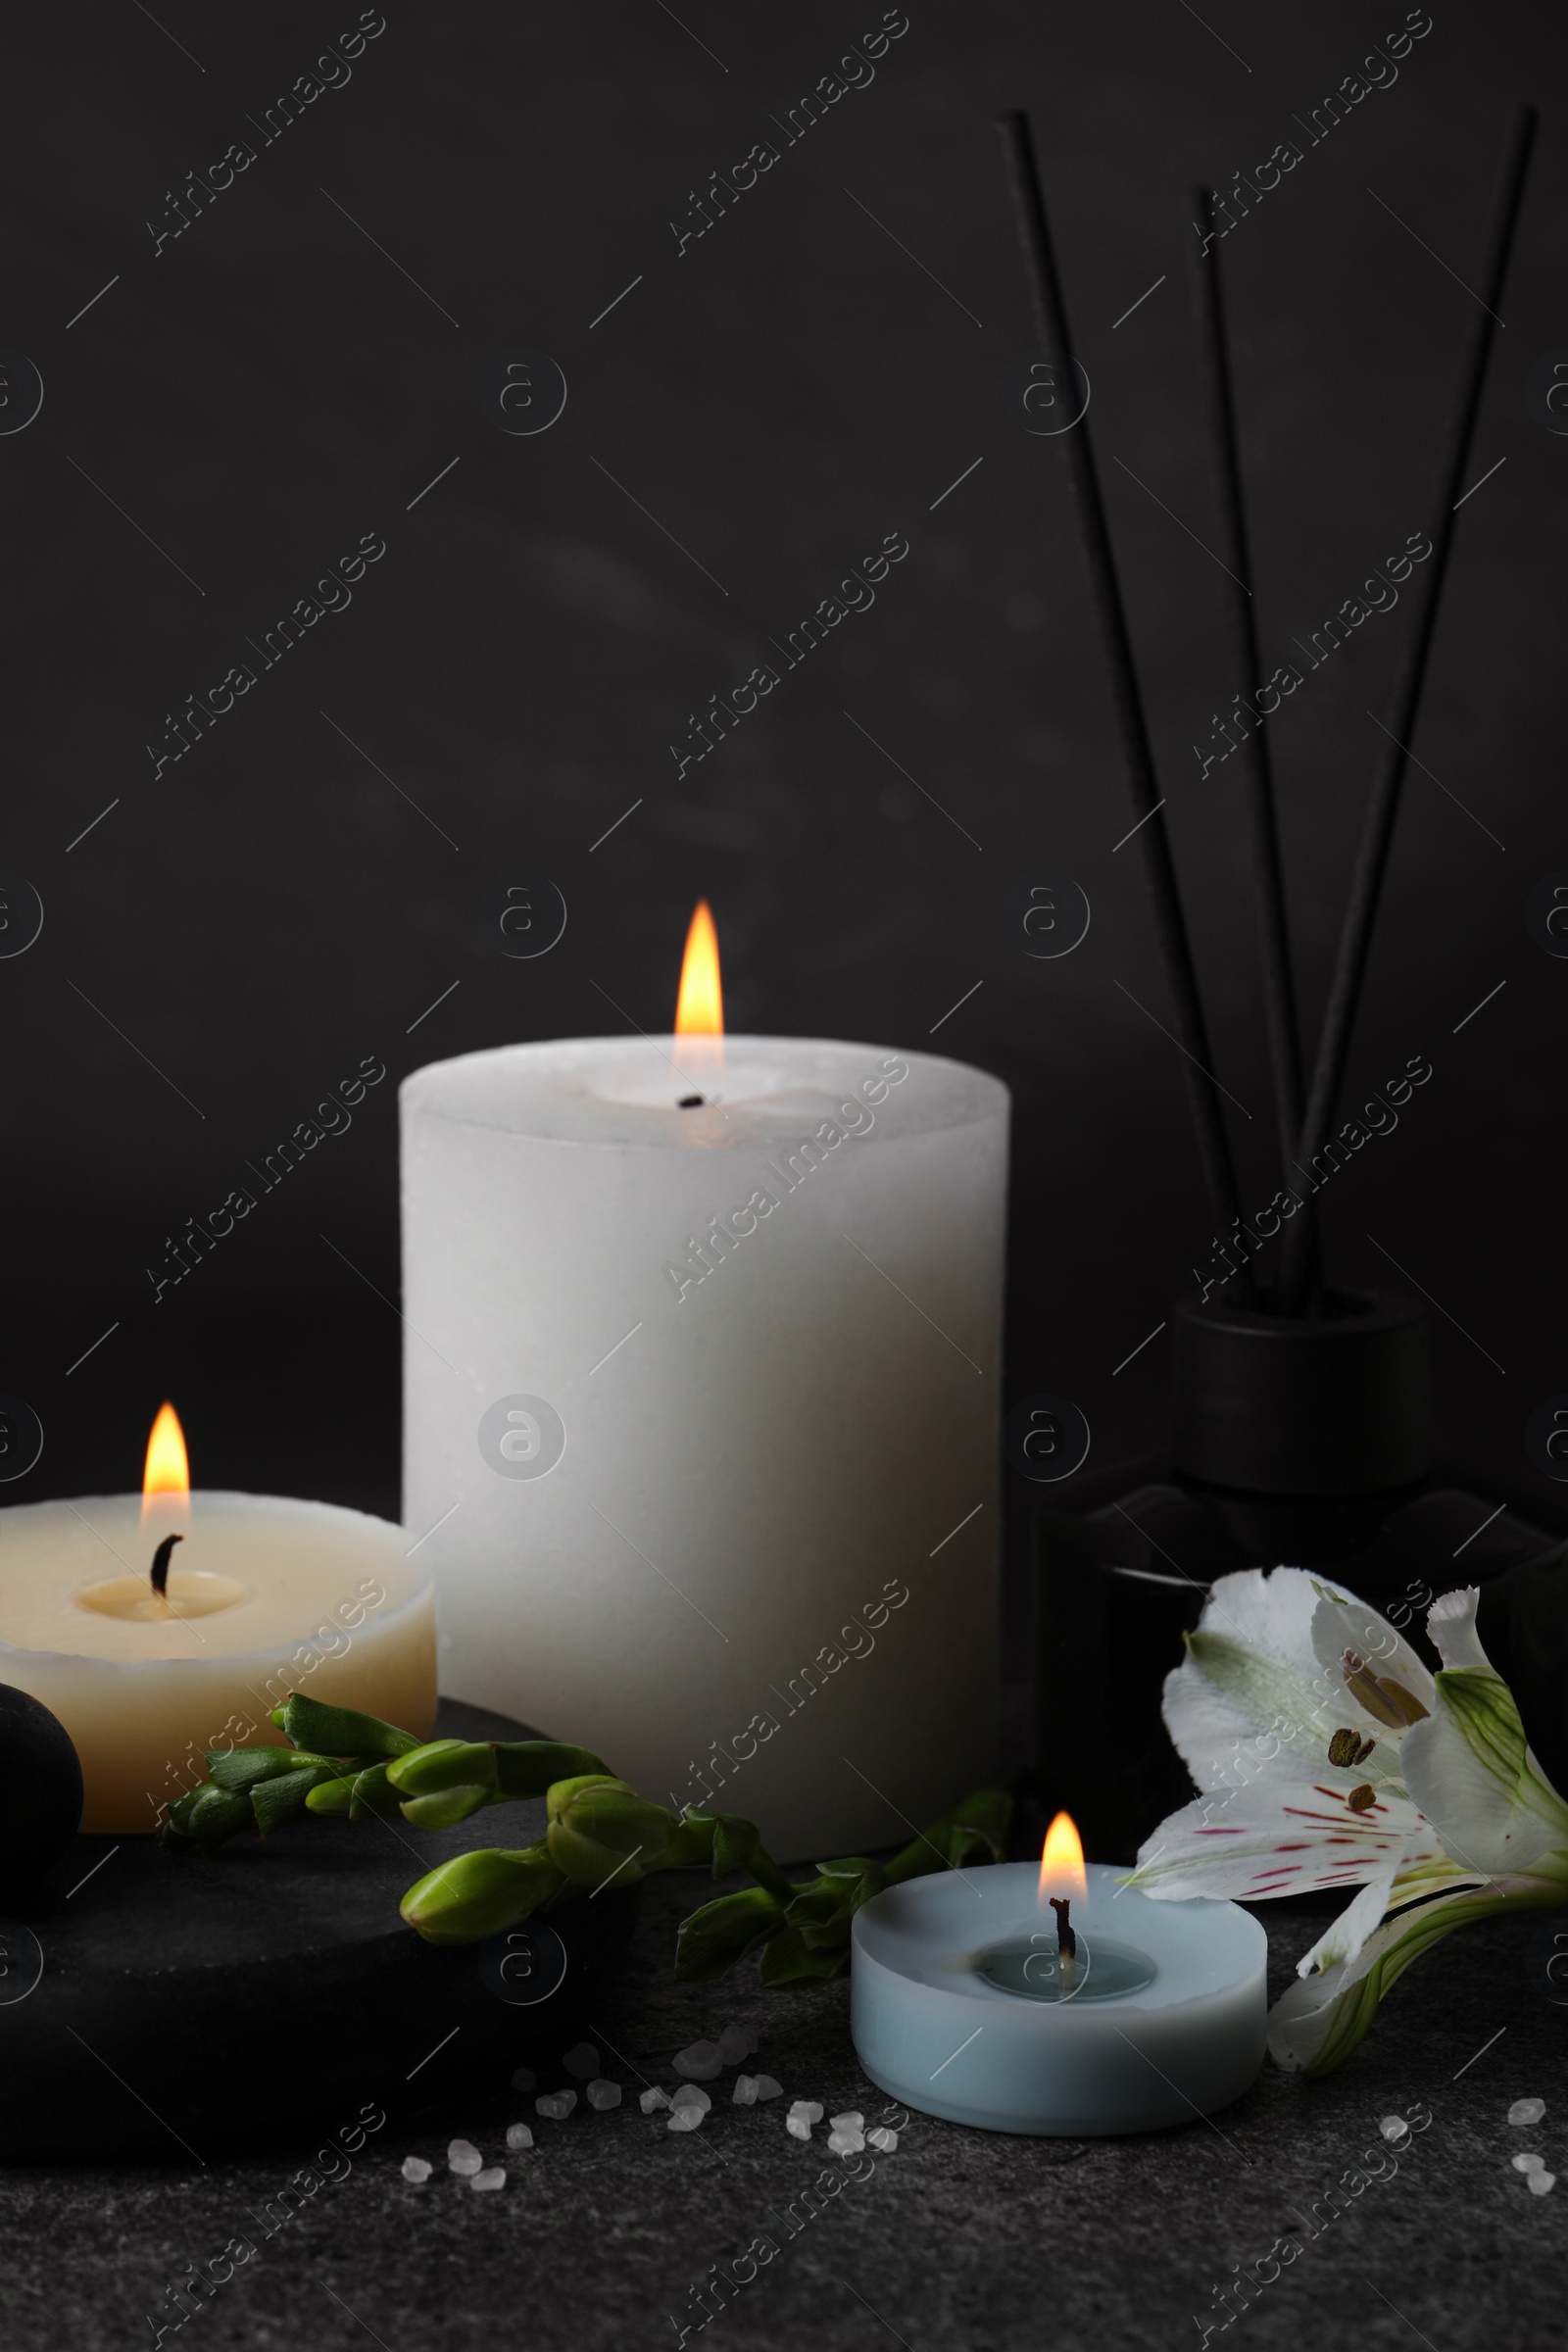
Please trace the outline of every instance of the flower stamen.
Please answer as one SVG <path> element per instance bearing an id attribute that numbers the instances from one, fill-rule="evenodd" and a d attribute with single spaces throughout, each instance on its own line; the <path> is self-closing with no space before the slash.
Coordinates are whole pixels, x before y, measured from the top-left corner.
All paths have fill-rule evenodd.
<path id="1" fill-rule="evenodd" d="M 1389 1728 L 1401 1731 L 1428 1716 L 1429 1710 L 1407 1688 L 1391 1677 L 1374 1675 L 1364 1662 L 1352 1649 L 1343 1651 L 1343 1670 L 1348 1689 L 1368 1713 Z"/>

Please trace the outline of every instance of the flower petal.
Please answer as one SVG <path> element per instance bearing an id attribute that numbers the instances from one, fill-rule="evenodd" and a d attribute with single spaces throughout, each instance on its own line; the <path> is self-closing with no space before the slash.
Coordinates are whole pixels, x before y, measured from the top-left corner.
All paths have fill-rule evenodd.
<path id="1" fill-rule="evenodd" d="M 1386 1738 L 1345 1687 L 1343 1674 L 1330 1678 L 1319 1666 L 1310 1644 L 1321 1589 L 1306 1572 L 1283 1566 L 1269 1573 L 1247 1570 L 1216 1581 L 1181 1666 L 1165 1679 L 1162 1712 L 1170 1735 L 1200 1788 L 1236 1791 L 1260 1782 L 1282 1785 L 1347 1774 L 1346 1788 L 1363 1780 L 1382 1791 L 1404 1796 L 1398 1738 Z M 1352 1769 L 1329 1764 L 1329 1743 L 1338 1729 L 1375 1735 L 1375 1750 Z"/>
<path id="2" fill-rule="evenodd" d="M 1475 1667 L 1491 1670 L 1491 1664 L 1479 1641 L 1476 1628 L 1479 1588 L 1466 1588 L 1438 1596 L 1427 1613 L 1427 1630 L 1445 1668 Z"/>
<path id="3" fill-rule="evenodd" d="M 1212 1583 L 1200 1622 L 1203 1631 L 1223 1634 L 1245 1646 L 1262 1652 L 1310 1677 L 1314 1669 L 1312 1627 L 1317 1598 L 1316 1583 L 1307 1572 L 1292 1567 L 1278 1567 L 1268 1572 L 1257 1568 L 1227 1574 Z"/>
<path id="4" fill-rule="evenodd" d="M 1343 1688 L 1322 1675 L 1311 1650 L 1311 1626 L 1318 1599 L 1312 1579 L 1299 1570 L 1282 1567 L 1270 1573 L 1249 1570 L 1216 1580 L 1183 1662 L 1165 1681 L 1163 1710 L 1169 1734 L 1200 1788 L 1235 1788 L 1263 1780 L 1297 1782 L 1324 1771 L 1331 1735 L 1339 1728 L 1365 1729 L 1366 1716 Z M 1375 1784 L 1397 1774 L 1396 1744 L 1385 1747 L 1368 1775 Z"/>
<path id="5" fill-rule="evenodd" d="M 1319 1667 L 1336 1692 L 1345 1689 L 1344 1652 L 1353 1650 L 1377 1678 L 1391 1678 L 1412 1695 L 1429 1714 L 1434 1704 L 1432 1676 L 1412 1646 L 1375 1608 L 1342 1589 L 1315 1583 L 1318 1597 L 1311 1627 L 1312 1647 Z M 1367 1714 L 1355 1706 L 1356 1720 L 1364 1727 L 1369 1721 Z M 1402 1726 L 1394 1726 L 1396 1738 L 1402 1737 Z"/>
<path id="6" fill-rule="evenodd" d="M 1130 1883 L 1155 1899 L 1212 1895 L 1254 1901 L 1356 1884 L 1399 1870 L 1436 1850 L 1430 1828 L 1410 1802 L 1387 1791 L 1363 1812 L 1350 1811 L 1349 1788 L 1302 1782 L 1203 1796 L 1167 1819 L 1142 1848 Z"/>
<path id="7" fill-rule="evenodd" d="M 1488 1666 L 1444 1667 L 1435 1680 L 1435 1713 L 1403 1736 L 1401 1757 L 1411 1792 L 1452 1855 L 1467 1869 L 1486 1876 L 1536 1868 L 1568 1881 L 1568 1808 L 1547 1781 L 1529 1746 L 1509 1687 Z M 1462 1629 L 1455 1629 L 1455 1648 L 1465 1644 Z M 1556 1868 L 1546 1869 L 1547 1857 L 1556 1857 Z"/>
<path id="8" fill-rule="evenodd" d="M 1266 1660 L 1259 1660 L 1227 1641 L 1199 1632 L 1190 1639 L 1186 1660 L 1166 1677 L 1161 1707 L 1167 1731 L 1199 1788 L 1233 1791 L 1257 1781 L 1299 1781 L 1326 1762 L 1328 1742 L 1337 1724 L 1309 1720 L 1314 1700 L 1308 1684 Z"/>
<path id="9" fill-rule="evenodd" d="M 1411 1835 L 1398 1860 L 1366 1884 L 1351 1903 L 1298 1963 L 1298 1976 L 1302 1977 L 1339 1965 L 1347 1970 L 1382 1924 L 1386 1913 L 1461 1887 L 1476 1890 L 1487 1882 L 1456 1865 L 1426 1823 Z"/>
<path id="10" fill-rule="evenodd" d="M 1297 1974 L 1301 1979 L 1336 1965 L 1347 1967 L 1353 1961 L 1365 1943 L 1382 1923 L 1398 1864 L 1395 1861 L 1368 1880 L 1353 1899 L 1297 1964 Z"/>

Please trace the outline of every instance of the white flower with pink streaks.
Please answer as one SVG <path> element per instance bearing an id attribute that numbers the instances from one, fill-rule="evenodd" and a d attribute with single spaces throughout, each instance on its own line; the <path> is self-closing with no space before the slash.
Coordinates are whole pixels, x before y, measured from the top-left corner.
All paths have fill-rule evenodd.
<path id="1" fill-rule="evenodd" d="M 1380 1998 L 1414 1958 L 1454 1926 L 1500 1911 L 1561 1903 L 1568 1888 L 1568 1808 L 1540 1770 L 1507 1686 L 1491 1666 L 1476 1636 L 1476 1590 L 1444 1594 L 1428 1612 L 1427 1629 L 1443 1663 L 1435 1676 L 1394 1627 L 1364 1601 L 1298 1568 L 1230 1574 L 1213 1585 L 1183 1663 L 1166 1678 L 1163 1708 L 1170 1735 L 1202 1793 L 1147 1839 L 1131 1882 L 1153 1897 L 1223 1896 L 1248 1902 L 1339 1886 L 1361 1889 L 1298 1966 L 1298 1979 L 1270 2013 L 1270 2051 L 1281 2065 L 1320 2076 L 1343 2064 L 1371 2024 Z"/>

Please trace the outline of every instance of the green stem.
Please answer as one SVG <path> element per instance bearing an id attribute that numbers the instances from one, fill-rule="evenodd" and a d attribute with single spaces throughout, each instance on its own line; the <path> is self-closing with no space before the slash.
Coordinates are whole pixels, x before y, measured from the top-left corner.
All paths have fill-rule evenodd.
<path id="1" fill-rule="evenodd" d="M 209 1752 L 210 1782 L 174 1805 L 160 1837 L 172 1850 L 210 1850 L 252 1822 L 265 1834 L 309 1814 L 356 1819 L 399 1810 L 414 1827 L 446 1827 L 491 1805 L 546 1796 L 550 1822 L 545 1837 L 527 1849 L 478 1848 L 427 1872 L 404 1896 L 402 1914 L 432 1944 L 477 1941 L 614 1881 L 625 1886 L 659 1871 L 707 1863 L 715 1879 L 745 1872 L 754 1887 L 702 1906 L 681 1927 L 676 1974 L 683 1981 L 715 1981 L 760 1945 L 767 1984 L 829 1977 L 847 1968 L 853 1913 L 884 1886 L 936 1869 L 960 1865 L 976 1852 L 1002 1859 L 1011 1799 L 996 1788 L 973 1792 L 883 1868 L 861 1856 L 827 1863 L 812 1880 L 795 1882 L 773 1861 L 755 1823 L 737 1815 L 674 1812 L 642 1799 L 592 1751 L 564 1742 L 422 1740 L 383 1720 L 293 1694 L 271 1717 L 292 1747 Z"/>
<path id="2" fill-rule="evenodd" d="M 1427 1920 L 1413 1914 L 1408 1928 L 1337 2001 L 1322 2045 L 1300 2071 L 1307 2079 L 1321 2079 L 1339 2070 L 1352 2054 L 1373 2024 L 1381 2001 L 1408 1967 L 1453 1929 L 1475 1920 L 1522 1909 L 1551 1909 L 1562 1904 L 1562 1888 L 1547 1886 L 1539 1893 L 1513 1893 L 1455 1898 L 1434 1908 Z"/>

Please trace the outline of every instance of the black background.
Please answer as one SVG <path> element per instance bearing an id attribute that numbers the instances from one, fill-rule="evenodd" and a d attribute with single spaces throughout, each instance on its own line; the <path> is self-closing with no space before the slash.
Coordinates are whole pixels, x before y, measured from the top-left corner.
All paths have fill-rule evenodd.
<path id="1" fill-rule="evenodd" d="M 43 1459 L 7 1498 L 133 1487 L 157 1402 L 176 1399 L 199 1481 L 397 1507 L 396 1080 L 423 1060 L 504 1042 L 616 1029 L 668 1027 L 684 927 L 700 893 L 716 910 L 731 1026 L 943 1049 L 999 1072 L 1016 1091 L 1008 1393 L 1063 1392 L 1088 1413 L 1099 1462 L 1159 1435 L 1164 1338 L 1112 1377 L 1209 1247 L 1175 1048 L 1131 998 L 1167 1022 L 1128 816 L 1056 449 L 1008 422 L 1001 377 L 1033 341 L 992 115 L 1032 109 L 1198 953 L 1250 1207 L 1272 1193 L 1271 1131 L 1235 764 L 1200 780 L 1191 746 L 1239 688 L 1223 652 L 1213 540 L 1186 284 L 1190 180 L 1251 171 L 1405 14 L 1334 0 L 1307 12 L 921 4 L 863 87 L 789 147 L 771 123 L 881 20 L 880 7 L 658 6 L 399 8 L 351 72 L 270 145 L 252 123 L 358 16 L 352 8 L 32 10 L 12 29 L 4 90 L 4 344 L 42 370 L 42 414 L 0 447 L 7 764 L 0 863 L 42 893 L 43 934 L 0 972 L 5 1047 L 5 1388 L 43 1415 Z M 1561 479 L 1568 449 L 1528 413 L 1525 376 L 1568 336 L 1561 29 L 1543 9 L 1437 4 L 1433 30 L 1225 243 L 1266 665 L 1282 661 L 1430 515 L 1443 428 L 1509 101 L 1532 97 L 1544 119 L 1471 470 L 1507 461 L 1464 510 L 1408 785 L 1350 1072 L 1355 1098 L 1423 1054 L 1435 1078 L 1326 1196 L 1329 1253 L 1341 1282 L 1396 1281 L 1369 1233 L 1435 1298 L 1441 1442 L 1546 1504 L 1521 1440 L 1530 1407 L 1568 1382 L 1558 1343 L 1561 966 L 1526 938 L 1525 896 L 1568 857 L 1559 763 Z M 1311 673 L 1273 730 L 1304 1003 L 1316 1015 L 1409 600 Z M 910 555 L 714 756 L 677 780 L 668 743 L 894 530 Z M 389 1070 L 353 1117 L 158 1305 L 146 1270 L 368 1054 Z M 146 747 L 369 531 L 388 553 L 190 754 L 156 776 Z M 1008 886 L 1041 867 L 1076 875 L 1095 909 L 1086 943 L 1063 961 L 1029 961 L 1002 934 Z M 571 917 L 549 956 L 508 962 L 479 937 L 484 891 L 519 868 L 555 877 Z M 518 346 L 554 355 L 570 396 L 548 434 L 511 439 L 480 415 L 478 370 Z M 753 192 L 677 255 L 691 192 L 768 137 L 784 151 Z M 243 138 L 257 161 L 155 256 L 170 195 Z"/>

